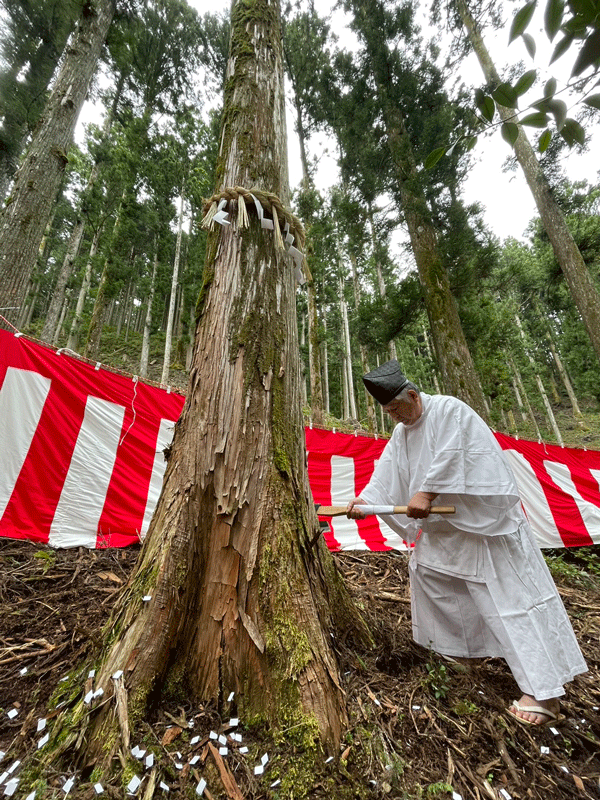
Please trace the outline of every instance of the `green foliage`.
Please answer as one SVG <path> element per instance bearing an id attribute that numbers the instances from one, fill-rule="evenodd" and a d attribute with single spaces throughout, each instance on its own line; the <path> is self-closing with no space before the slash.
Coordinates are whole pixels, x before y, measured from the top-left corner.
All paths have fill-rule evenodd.
<path id="1" fill-rule="evenodd" d="M 446 667 L 436 656 L 432 655 L 426 664 L 427 675 L 423 682 L 435 699 L 442 699 L 446 698 L 451 688 L 448 672 Z"/>

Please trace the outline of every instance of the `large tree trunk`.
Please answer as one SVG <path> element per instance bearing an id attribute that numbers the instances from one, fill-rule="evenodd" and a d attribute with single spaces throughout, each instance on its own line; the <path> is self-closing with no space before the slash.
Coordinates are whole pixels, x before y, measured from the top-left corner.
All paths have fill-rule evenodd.
<path id="1" fill-rule="evenodd" d="M 76 32 L 68 43 L 64 59 L 38 128 L 33 138 L 24 161 L 17 174 L 9 202 L 0 216 L 0 306 L 20 306 L 24 301 L 29 279 L 34 268 L 36 256 L 60 183 L 68 159 L 67 153 L 72 141 L 74 128 L 96 67 L 101 48 L 106 38 L 114 12 L 114 0 L 90 0 L 84 4 Z"/>
<path id="2" fill-rule="evenodd" d="M 170 367 L 173 329 L 178 282 L 181 251 L 183 221 L 184 209 L 184 190 L 182 185 L 180 200 L 180 207 L 178 221 L 178 231 L 177 235 L 173 269 L 169 304 L 167 317 L 165 343 L 162 372 L 161 377 L 161 383 L 166 385 L 168 383 Z"/>
<path id="3" fill-rule="evenodd" d="M 555 199 L 550 185 L 539 163 L 523 128 L 518 124 L 519 133 L 514 146 L 514 151 L 535 201 L 541 221 L 551 243 L 555 257 L 565 277 L 572 298 L 578 310 L 597 357 L 600 362 L 600 293 L 589 272 L 560 208 Z M 458 0 L 458 10 L 487 82 L 496 87 L 501 81 L 481 35 L 477 24 L 464 0 Z M 497 104 L 500 117 L 505 121 L 515 122 L 515 111 Z"/>
<path id="4" fill-rule="evenodd" d="M 234 691 L 237 716 L 273 731 L 286 731 L 285 738 L 304 746 L 319 740 L 331 752 L 338 747 L 347 716 L 332 643 L 339 630 L 358 630 L 358 617 L 322 539 L 308 483 L 300 394 L 300 371 L 296 322 L 294 270 L 269 231 L 261 228 L 253 214 L 246 230 L 230 224 L 209 235 L 194 354 L 186 404 L 178 422 L 168 462 L 163 490 L 134 573 L 112 619 L 110 636 L 96 676 L 108 699 L 116 691 L 110 675 L 122 668 L 130 719 L 139 719 L 150 702 L 156 701 L 164 685 L 183 686 L 191 702 L 215 705 L 222 713 L 229 694 Z M 238 0 L 232 10 L 232 28 L 217 176 L 218 188 L 259 184 L 288 203 L 288 189 L 279 0 Z M 105 743 L 117 726 L 115 706 L 110 701 L 98 709 L 80 760 L 107 762 L 114 750 Z M 73 745 L 78 733 L 62 745 Z"/>

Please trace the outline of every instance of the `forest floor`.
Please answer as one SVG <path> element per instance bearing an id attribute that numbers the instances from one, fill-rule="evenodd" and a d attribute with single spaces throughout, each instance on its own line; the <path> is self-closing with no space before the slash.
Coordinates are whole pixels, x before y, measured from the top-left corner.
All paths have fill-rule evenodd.
<path id="1" fill-rule="evenodd" d="M 345 553 L 333 555 L 370 626 L 377 646 L 368 652 L 337 643 L 350 720 L 340 752 L 330 759 L 321 756 L 312 774 L 296 789 L 290 779 L 296 754 L 283 742 L 258 740 L 241 719 L 233 728 L 226 706 L 221 717 L 213 709 L 194 706 L 184 699 L 161 707 L 144 722 L 139 741 L 131 742 L 147 751 L 137 762 L 142 783 L 135 795 L 140 798 L 161 797 L 198 797 L 196 789 L 206 779 L 205 797 L 235 800 L 267 798 L 452 798 L 456 800 L 540 800 L 550 798 L 599 798 L 600 788 L 600 560 L 590 548 L 549 553 L 549 563 L 591 671 L 571 683 L 561 708 L 565 719 L 550 728 L 523 727 L 504 711 L 518 692 L 503 660 L 490 659 L 463 664 L 448 661 L 412 643 L 406 555 L 399 553 Z M 0 539 L 0 750 L 5 751 L 0 766 L 0 791 L 8 796 L 12 780 L 19 778 L 25 762 L 43 743 L 57 713 L 49 710 L 48 701 L 62 678 L 94 653 L 99 633 L 136 560 L 139 550 L 54 550 L 32 542 Z M 37 797 L 67 797 L 66 778 L 76 779 L 69 798 L 97 796 L 90 778 L 54 770 Z M 122 785 L 104 786 L 105 797 L 123 798 L 127 792 Z M 222 736 L 227 755 L 214 746 L 210 734 Z M 25 778 L 13 797 L 26 798 Z M 268 757 L 261 775 L 254 774 L 264 755 Z M 38 731 L 39 720 L 47 719 L 46 728 Z M 146 764 L 150 752 L 155 764 Z"/>

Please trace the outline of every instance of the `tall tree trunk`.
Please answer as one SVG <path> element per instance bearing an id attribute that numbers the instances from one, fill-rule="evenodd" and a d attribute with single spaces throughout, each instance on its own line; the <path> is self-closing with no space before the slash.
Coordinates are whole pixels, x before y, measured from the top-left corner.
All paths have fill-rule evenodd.
<path id="1" fill-rule="evenodd" d="M 173 324 L 175 311 L 181 251 L 184 205 L 184 191 L 181 187 L 180 206 L 178 224 L 178 229 L 172 277 L 170 296 L 166 326 L 165 344 L 161 382 L 166 385 L 168 383 L 170 366 L 172 335 L 173 333 Z"/>
<path id="2" fill-rule="evenodd" d="M 439 249 L 436 233 L 421 184 L 413 149 L 401 109 L 390 94 L 390 56 L 381 33 L 372 22 L 382 11 L 381 0 L 358 0 L 355 4 L 356 13 L 360 21 L 383 118 L 387 141 L 397 181 L 404 216 L 408 229 L 425 303 L 444 390 L 466 402 L 484 418 L 488 418 L 483 392 L 462 328 L 457 307 Z"/>
<path id="3" fill-rule="evenodd" d="M 387 290 L 381 267 L 381 261 L 379 253 L 381 249 L 377 235 L 376 230 L 373 207 L 370 202 L 368 205 L 368 215 L 371 239 L 373 257 L 380 297 L 384 300 L 386 300 Z M 389 355 L 390 359 L 397 359 L 397 351 L 395 343 L 392 339 L 388 344 Z"/>
<path id="4" fill-rule="evenodd" d="M 510 357 L 509 362 L 513 376 L 513 384 L 517 401 L 522 409 L 524 406 L 526 408 L 531 422 L 536 432 L 539 441 L 542 441 L 542 435 L 536 420 L 534 412 L 529 399 L 528 394 L 523 383 L 520 372 L 513 359 Z M 527 415 L 521 411 L 523 420 L 527 422 Z"/>
<path id="5" fill-rule="evenodd" d="M 348 415 L 353 419 L 357 419 L 356 402 L 354 392 L 354 385 L 352 365 L 352 356 L 347 303 L 343 294 L 343 282 L 341 277 L 339 281 L 340 303 L 340 309 L 342 324 L 342 332 L 344 347 L 344 355 L 345 385 L 347 386 L 348 408 Z"/>
<path id="6" fill-rule="evenodd" d="M 140 376 L 145 379 L 148 374 L 148 368 L 150 341 L 150 334 L 152 322 L 152 307 L 155 293 L 158 262 L 158 247 L 155 239 L 155 250 L 152 274 L 147 300 L 147 307 L 144 326 L 142 344 L 140 363 Z"/>
<path id="7" fill-rule="evenodd" d="M 555 199 L 550 185 L 539 163 L 523 128 L 518 124 L 519 133 L 514 146 L 514 152 L 536 203 L 542 224 L 552 246 L 555 257 L 565 277 L 572 298 L 578 310 L 597 357 L 600 362 L 600 293 L 589 272 L 560 208 Z M 501 80 L 483 40 L 476 21 L 472 16 L 465 0 L 457 0 L 460 15 L 487 82 L 493 86 L 499 85 Z M 514 122 L 514 110 L 498 105 L 499 114 L 504 121 Z"/>
<path id="8" fill-rule="evenodd" d="M 184 687 L 191 702 L 215 705 L 222 713 L 229 694 L 235 692 L 236 715 L 283 733 L 287 741 L 308 742 L 320 739 L 327 751 L 338 749 L 347 714 L 331 639 L 340 628 L 358 630 L 357 614 L 322 539 L 308 483 L 302 414 L 293 268 L 268 231 L 261 228 L 253 213 L 247 230 L 232 224 L 209 235 L 192 369 L 186 403 L 176 427 L 159 502 L 128 588 L 117 604 L 96 679 L 108 699 L 114 694 L 113 672 L 128 665 L 121 681 L 131 717 L 139 720 L 165 684 Z M 289 203 L 279 2 L 275 0 L 237 0 L 232 9 L 231 41 L 217 172 L 217 187 L 264 185 L 285 204 Z M 95 711 L 79 761 L 108 764 L 118 745 L 106 746 L 118 724 L 114 704 L 108 701 Z M 63 749 L 82 742 L 81 731 L 70 734 Z"/>
<path id="9" fill-rule="evenodd" d="M 95 232 L 90 248 L 82 282 L 78 296 L 76 307 L 69 334 L 67 348 L 77 352 L 79 341 L 79 332 L 84 306 L 91 284 L 93 260 L 97 251 L 102 227 L 98 227 Z"/>
<path id="10" fill-rule="evenodd" d="M 38 127 L 15 179 L 10 202 L 0 214 L 0 306 L 19 306 L 23 304 L 28 282 L 34 267 L 36 255 L 57 194 L 68 158 L 67 153 L 72 141 L 74 129 L 96 67 L 101 48 L 106 38 L 114 12 L 114 0 L 90 0 L 84 4 L 75 34 L 68 43 L 63 61 Z"/>

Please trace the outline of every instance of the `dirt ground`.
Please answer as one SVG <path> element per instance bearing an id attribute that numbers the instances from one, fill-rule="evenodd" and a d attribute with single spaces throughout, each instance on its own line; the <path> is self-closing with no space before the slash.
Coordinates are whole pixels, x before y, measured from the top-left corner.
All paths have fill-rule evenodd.
<path id="1" fill-rule="evenodd" d="M 501 799 L 600 798 L 600 579 L 591 572 L 582 575 L 568 560 L 558 559 L 555 577 L 591 671 L 573 681 L 561 709 L 566 718 L 551 728 L 523 728 L 503 711 L 517 691 L 506 665 L 497 658 L 463 665 L 447 661 L 415 645 L 411 640 L 406 557 L 402 554 L 352 553 L 336 554 L 334 558 L 364 610 L 377 644 L 371 652 L 356 652 L 340 644 L 339 655 L 351 722 L 340 753 L 315 770 L 307 797 Z M 94 651 L 100 630 L 137 557 L 137 550 L 54 550 L 29 542 L 0 539 L 0 750 L 4 752 L 0 770 L 0 792 L 7 797 L 23 766 L 14 764 L 36 751 L 57 712 L 48 713 L 48 701 L 63 676 Z M 298 798 L 284 778 L 290 763 L 284 741 L 265 750 L 265 742 L 254 741 L 242 723 L 184 702 L 161 708 L 146 724 L 144 755 L 139 758 L 141 785 L 134 793 L 139 797 L 196 797 L 206 779 L 205 798 Z M 90 777 L 55 772 L 37 797 L 66 797 L 65 779 L 75 778 L 70 797 L 97 797 Z M 105 786 L 106 797 L 125 797 L 126 789 L 121 786 Z M 28 796 L 18 785 L 13 796 L 19 798 Z M 263 774 L 254 774 L 264 755 Z M 42 719 L 47 719 L 45 730 L 37 730 Z"/>

